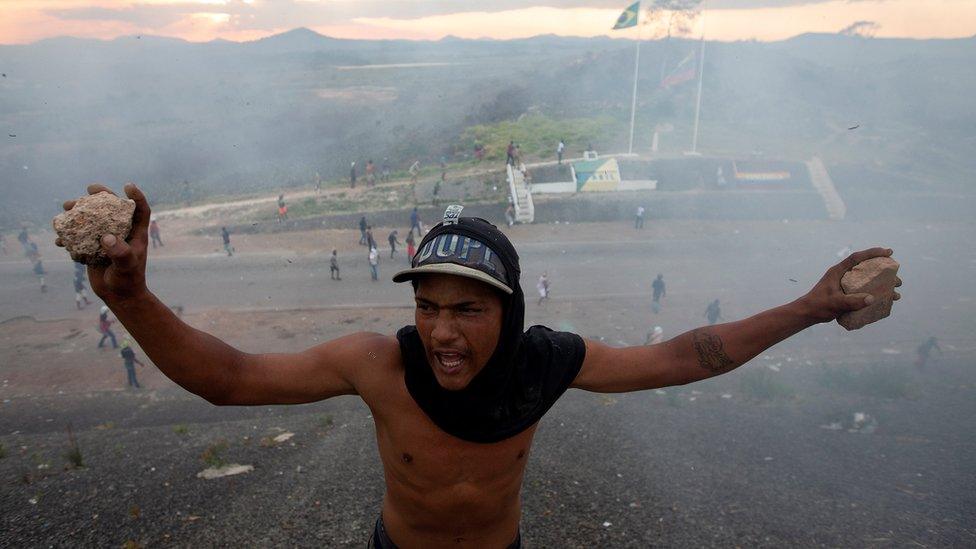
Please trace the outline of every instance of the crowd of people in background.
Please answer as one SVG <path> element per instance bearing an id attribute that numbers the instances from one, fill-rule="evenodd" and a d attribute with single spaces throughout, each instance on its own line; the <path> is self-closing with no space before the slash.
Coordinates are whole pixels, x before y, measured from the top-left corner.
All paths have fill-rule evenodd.
<path id="1" fill-rule="evenodd" d="M 414 207 L 409 216 L 410 227 L 402 243 L 399 238 L 399 229 L 393 229 L 386 238 L 390 249 L 389 259 L 394 259 L 400 247 L 406 246 L 406 258 L 409 262 L 416 253 L 417 238 L 422 238 L 426 231 L 420 217 L 418 209 Z M 367 263 L 372 281 L 378 281 L 380 257 L 378 246 L 373 234 L 373 228 L 365 215 L 361 215 L 358 226 L 360 237 L 357 245 L 366 247 L 367 253 Z M 330 280 L 342 280 L 339 276 L 339 263 L 337 249 L 333 248 L 330 258 Z"/>
<path id="2" fill-rule="evenodd" d="M 107 307 L 101 306 L 98 313 L 97 330 L 99 337 L 96 348 L 102 349 L 110 345 L 112 349 L 119 349 L 127 377 L 127 385 L 132 388 L 140 388 L 135 369 L 136 365 L 145 366 L 137 358 L 131 342 L 124 334 L 120 345 L 113 326 L 116 322 Z M 427 231 L 417 207 L 413 207 L 409 213 L 409 227 L 401 243 L 399 228 L 394 228 L 388 233 L 389 261 L 396 260 L 399 251 L 405 246 L 407 263 L 419 252 L 417 246 Z M 665 329 L 657 320 L 662 313 L 663 303 L 668 294 L 663 274 L 659 273 L 649 282 L 651 298 L 647 333 L 644 344 L 654 345 L 665 342 Z M 371 282 L 379 282 L 381 254 L 370 223 L 365 214 L 358 221 L 359 245 L 366 248 L 365 258 Z M 41 292 L 47 292 L 46 271 L 37 245 L 31 237 L 27 226 L 23 226 L 16 237 L 24 255 L 30 262 Z M 87 268 L 75 262 L 73 279 L 74 299 L 77 310 L 83 310 L 93 303 L 88 294 Z M 385 157 L 378 166 L 371 158 L 366 161 L 363 173 L 367 188 L 377 183 L 390 181 L 391 173 L 389 159 Z M 930 337 L 916 348 L 916 367 L 923 369 L 927 367 L 934 351 L 941 355 L 942 351 L 935 337 Z M 552 280 L 549 270 L 544 270 L 536 279 L 536 289 L 538 293 L 537 307 L 547 306 L 551 298 Z M 704 317 L 710 326 L 724 321 L 721 301 L 716 298 L 708 302 L 704 310 Z M 513 138 L 506 148 L 506 164 L 521 169 L 524 164 L 520 145 Z M 164 247 L 160 225 L 156 217 L 151 216 L 148 231 L 152 249 Z M 342 281 L 338 248 L 333 247 L 328 257 L 330 281 Z M 228 227 L 221 226 L 220 233 L 224 251 L 230 258 L 235 252 Z M 645 228 L 647 208 L 637 204 L 633 219 L 634 229 L 641 230 Z M 283 192 L 277 196 L 277 223 L 288 220 L 288 208 Z M 440 177 L 435 181 L 434 194 L 435 205 L 440 184 L 446 181 L 448 172 L 447 159 L 442 157 L 439 163 Z M 421 170 L 420 160 L 414 160 L 407 170 L 414 192 Z M 562 165 L 567 147 L 565 141 L 560 139 L 554 149 L 557 165 Z M 515 210 L 510 202 L 504 214 L 505 223 L 510 227 L 515 224 Z M 355 188 L 358 178 L 356 161 L 351 161 L 349 175 L 350 187 Z M 479 143 L 474 145 L 474 158 L 480 162 L 488 152 L 485 146 Z M 191 194 L 188 183 L 184 181 L 182 198 L 189 206 Z M 10 254 L 4 235 L 0 234 L 0 255 Z M 851 245 L 836 253 L 842 258 L 851 252 Z M 315 189 L 321 191 L 321 178 L 316 172 Z M 723 174 L 720 167 L 716 177 L 723 180 Z"/>

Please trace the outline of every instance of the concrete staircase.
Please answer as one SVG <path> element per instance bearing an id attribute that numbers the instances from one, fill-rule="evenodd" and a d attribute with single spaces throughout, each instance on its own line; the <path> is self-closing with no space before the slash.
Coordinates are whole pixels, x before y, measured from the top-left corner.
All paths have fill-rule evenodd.
<path id="1" fill-rule="evenodd" d="M 506 165 L 506 169 L 509 186 L 509 193 L 515 213 L 515 221 L 519 223 L 532 223 L 534 220 L 534 205 L 530 189 L 525 180 L 524 175 L 521 170 L 517 169 L 510 165 Z"/>
<path id="2" fill-rule="evenodd" d="M 834 220 L 843 220 L 846 214 L 846 206 L 836 189 L 828 172 L 822 161 L 819 157 L 813 157 L 811 160 L 806 162 L 812 184 L 821 196 L 827 210 L 829 219 Z"/>

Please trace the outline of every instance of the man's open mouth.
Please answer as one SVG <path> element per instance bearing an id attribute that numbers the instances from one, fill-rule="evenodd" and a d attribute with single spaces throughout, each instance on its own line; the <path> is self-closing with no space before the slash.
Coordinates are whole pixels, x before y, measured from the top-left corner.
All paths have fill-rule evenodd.
<path id="1" fill-rule="evenodd" d="M 436 352 L 434 353 L 437 364 L 442 371 L 447 374 L 454 374 L 460 371 L 464 364 L 465 358 L 463 354 L 455 352 Z"/>

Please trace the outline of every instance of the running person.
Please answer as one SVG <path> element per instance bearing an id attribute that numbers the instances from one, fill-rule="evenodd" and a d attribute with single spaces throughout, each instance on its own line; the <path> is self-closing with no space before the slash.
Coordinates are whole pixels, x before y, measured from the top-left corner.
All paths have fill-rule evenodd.
<path id="1" fill-rule="evenodd" d="M 710 325 L 714 325 L 722 318 L 719 299 L 714 299 L 707 307 L 704 315 L 707 319 Z"/>
<path id="2" fill-rule="evenodd" d="M 544 272 L 539 278 L 537 282 L 537 290 L 540 296 L 537 305 L 542 305 L 543 301 L 547 301 L 549 298 L 550 283 L 548 277 L 547 272 Z"/>
<path id="3" fill-rule="evenodd" d="M 375 167 L 371 159 L 366 163 L 365 171 L 367 187 L 373 187 L 375 184 Z"/>
<path id="4" fill-rule="evenodd" d="M 408 172 L 410 176 L 412 185 L 416 185 L 418 181 L 418 177 L 420 170 L 420 164 L 419 160 L 415 160 L 415 162 L 409 167 Z"/>
<path id="5" fill-rule="evenodd" d="M 415 241 L 412 229 L 405 238 L 405 242 L 407 249 L 407 259 L 410 260 L 412 259 L 416 252 Z"/>
<path id="6" fill-rule="evenodd" d="M 163 243 L 160 236 L 160 229 L 158 224 L 155 218 L 150 221 L 149 229 L 149 233 L 151 240 L 153 248 L 159 247 L 163 247 Z"/>
<path id="7" fill-rule="evenodd" d="M 136 202 L 133 231 L 127 241 L 106 234 L 101 241 L 112 263 L 91 268 L 92 288 L 116 313 L 160 371 L 180 385 L 216 405 L 304 404 L 342 395 L 359 395 L 371 410 L 386 485 L 381 511 L 374 528 L 372 546 L 433 547 L 437 546 L 518 547 L 520 543 L 521 493 L 525 465 L 539 421 L 568 387 L 595 392 L 629 392 L 689 383 L 731 371 L 778 342 L 816 323 L 832 321 L 845 312 L 861 309 L 873 301 L 867 294 L 844 295 L 839 283 L 842 275 L 864 259 L 891 255 L 891 250 L 876 248 L 856 253 L 830 269 L 809 292 L 792 302 L 736 322 L 692 330 L 659 345 L 618 348 L 540 326 L 524 329 L 524 306 L 518 254 L 504 234 L 484 220 L 454 216 L 436 226 L 423 239 L 409 269 L 393 276 L 396 282 L 411 281 L 416 305 L 414 323 L 395 334 L 356 333 L 295 353 L 247 354 L 183 322 L 148 289 L 145 278 L 149 205 L 139 188 L 128 184 L 126 194 Z M 91 194 L 109 189 L 93 184 Z"/>
<path id="8" fill-rule="evenodd" d="M 288 209 L 283 194 L 279 194 L 277 201 L 277 220 L 279 223 L 287 219 L 287 215 Z"/>
<path id="9" fill-rule="evenodd" d="M 102 306 L 99 313 L 99 320 L 98 329 L 102 336 L 96 348 L 102 348 L 106 339 L 110 339 L 113 350 L 118 347 L 115 334 L 111 331 L 111 325 L 115 322 L 109 316 L 110 309 L 106 306 Z M 93 288 L 94 290 L 94 280 L 93 282 Z"/>
<path id="10" fill-rule="evenodd" d="M 76 306 L 79 310 L 90 304 L 90 302 L 87 296 L 87 291 L 85 283 L 85 279 L 86 273 L 84 265 L 76 262 L 74 265 L 75 270 L 73 280 L 75 295 Z"/>
<path id="11" fill-rule="evenodd" d="M 661 298 L 666 296 L 666 289 L 662 274 L 658 274 L 652 285 L 653 296 L 652 299 L 652 309 L 655 314 L 659 313 L 660 309 L 660 302 Z"/>
<path id="12" fill-rule="evenodd" d="M 358 226 L 361 233 L 361 237 L 359 243 L 361 245 L 367 245 L 367 236 L 366 231 L 368 226 L 367 221 L 365 216 L 362 216 L 359 222 Z"/>
<path id="13" fill-rule="evenodd" d="M 933 349 L 938 351 L 940 356 L 943 354 L 942 349 L 938 346 L 937 338 L 933 337 L 929 337 L 926 341 L 921 344 L 917 349 L 917 358 L 915 363 L 916 367 L 923 369 L 926 367 L 930 354 Z"/>
<path id="14" fill-rule="evenodd" d="M 422 236 L 422 232 L 420 219 L 419 214 L 417 207 L 414 207 L 410 214 L 411 232 L 413 232 L 415 228 L 418 236 Z"/>
<path id="15" fill-rule="evenodd" d="M 17 237 L 18 241 L 21 245 L 24 252 L 27 257 L 31 256 L 30 238 L 28 232 L 27 227 L 23 226 Z"/>
<path id="16" fill-rule="evenodd" d="M 127 373 L 127 378 L 128 386 L 135 388 L 141 388 L 136 376 L 135 368 L 135 364 L 145 367 L 143 363 L 137 359 L 135 353 L 131 347 L 131 343 L 127 337 L 123 339 L 123 340 L 120 346 L 120 354 L 123 359 L 125 368 Z"/>
<path id="17" fill-rule="evenodd" d="M 377 249 L 374 245 L 370 250 L 368 257 L 368 263 L 370 268 L 371 278 L 372 281 L 378 281 L 378 272 L 379 254 Z"/>
<path id="18" fill-rule="evenodd" d="M 43 266 L 42 261 L 38 255 L 34 260 L 33 267 L 33 273 L 38 277 L 40 286 L 40 291 L 44 294 L 47 290 L 47 285 L 46 287 L 45 277 L 47 273 Z"/>
<path id="19" fill-rule="evenodd" d="M 392 259 L 396 252 L 396 245 L 402 245 L 398 240 L 398 230 L 394 229 L 388 236 L 388 242 L 391 248 L 390 257 Z"/>
<path id="20" fill-rule="evenodd" d="M 337 257 L 337 250 L 333 248 L 330 258 L 330 278 L 333 280 L 341 280 L 340 275 L 340 270 Z"/>
<path id="21" fill-rule="evenodd" d="M 233 256 L 234 249 L 231 245 L 230 234 L 226 227 L 222 227 L 221 231 L 221 235 L 224 249 L 228 256 Z"/>
<path id="22" fill-rule="evenodd" d="M 367 226 L 365 235 L 366 237 L 366 244 L 370 249 L 377 248 L 377 244 L 373 236 L 372 230 L 372 226 Z"/>

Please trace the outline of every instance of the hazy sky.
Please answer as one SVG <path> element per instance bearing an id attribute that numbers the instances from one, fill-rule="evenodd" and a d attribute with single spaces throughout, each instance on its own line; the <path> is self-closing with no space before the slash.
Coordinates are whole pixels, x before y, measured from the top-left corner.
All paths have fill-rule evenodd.
<path id="1" fill-rule="evenodd" d="M 609 34 L 625 37 L 635 36 L 635 30 L 610 32 L 610 28 L 629 0 L 233 0 L 0 0 L 0 43 L 26 43 L 45 38 L 65 35 L 108 39 L 123 35 L 146 34 L 177 37 L 198 42 L 214 39 L 249 40 L 299 27 L 307 27 L 324 34 L 345 38 L 391 38 L 436 39 L 444 36 L 510 38 L 546 34 L 589 36 Z M 976 0 L 712 0 L 705 2 L 704 23 L 708 38 L 722 40 L 752 39 L 778 40 L 806 32 L 837 32 L 853 25 L 861 32 L 880 37 L 964 37 L 976 35 Z M 661 31 L 659 26 L 643 29 L 644 37 Z M 701 17 L 689 32 L 701 32 Z"/>

